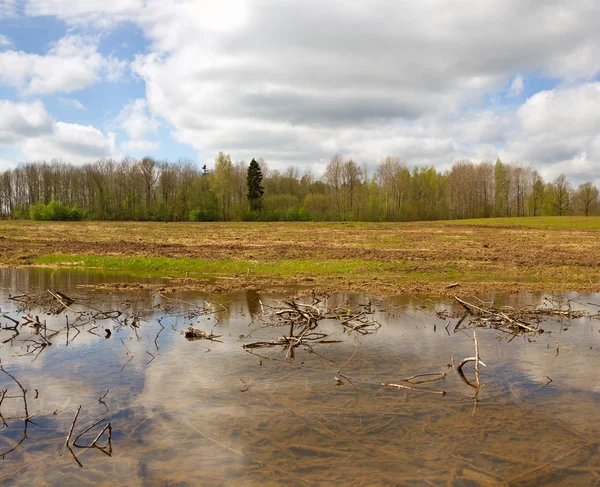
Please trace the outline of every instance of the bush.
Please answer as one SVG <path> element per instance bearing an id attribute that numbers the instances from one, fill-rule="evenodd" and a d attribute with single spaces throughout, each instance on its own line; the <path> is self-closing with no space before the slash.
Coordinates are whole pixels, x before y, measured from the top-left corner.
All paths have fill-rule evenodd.
<path id="1" fill-rule="evenodd" d="M 195 222 L 201 222 L 218 221 L 219 217 L 216 211 L 207 208 L 201 207 L 203 208 L 198 208 L 190 211 L 190 221 Z"/>
<path id="2" fill-rule="evenodd" d="M 43 221 L 78 221 L 83 219 L 83 212 L 76 205 L 68 206 L 62 204 L 55 201 L 50 201 L 47 205 L 40 202 L 30 206 L 29 211 L 29 215 L 32 220 Z"/>

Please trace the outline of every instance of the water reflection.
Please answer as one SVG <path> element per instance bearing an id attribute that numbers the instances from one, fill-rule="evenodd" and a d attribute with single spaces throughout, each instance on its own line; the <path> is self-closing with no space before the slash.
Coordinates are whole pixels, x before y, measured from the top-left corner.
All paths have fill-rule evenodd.
<path id="1" fill-rule="evenodd" d="M 323 344 L 312 353 L 299 347 L 294 363 L 287 362 L 281 349 L 266 350 L 264 359 L 244 352 L 242 345 L 259 340 L 272 340 L 283 333 L 252 319 L 277 296 L 251 292 L 205 297 L 190 293 L 177 293 L 164 297 L 144 291 L 133 293 L 95 291 L 77 286 L 104 280 L 102 276 L 49 271 L 17 271 L 2 269 L 0 273 L 0 313 L 21 320 L 22 315 L 8 295 L 43 293 L 48 287 L 58 289 L 87 305 L 102 310 L 122 310 L 138 317 L 139 327 L 121 326 L 113 319 L 102 320 L 96 336 L 85 328 L 73 339 L 61 331 L 38 356 L 24 355 L 22 341 L 32 337 L 32 328 L 21 328 L 20 343 L 8 341 L 0 350 L 1 363 L 28 391 L 29 422 L 26 441 L 2 460 L 0 474 L 3 485 L 331 485 L 469 485 L 592 484 L 600 479 L 598 449 L 600 384 L 596 372 L 600 343 L 598 320 L 554 318 L 544 322 L 545 334 L 510 338 L 496 330 L 477 330 L 481 356 L 488 366 L 481 370 L 482 387 L 477 410 L 473 415 L 473 392 L 448 364 L 474 353 L 470 332 L 451 333 L 457 318 L 439 318 L 457 310 L 451 301 L 438 302 L 425 297 L 404 297 L 373 302 L 382 326 L 375 335 L 348 334 L 335 322 L 323 323 L 322 328 L 340 343 Z M 112 457 L 93 450 L 76 451 L 83 469 L 67 454 L 60 456 L 76 410 L 81 405 L 76 434 L 100 419 L 112 423 Z M 419 387 L 446 390 L 445 396 L 382 388 L 380 382 L 400 383 L 405 377 L 427 373 L 447 373 L 445 380 Z M 0 428 L 0 449 L 7 450 L 21 438 L 24 421 L 7 419 L 8 427 Z M 190 323 L 201 330 L 217 330 L 222 342 L 186 341 L 181 333 Z M 544 295 L 497 296 L 479 296 L 512 306 L 543 301 Z M 56 316 L 37 313 L 50 329 L 63 329 L 69 312 Z M 4 400 L 0 410 L 6 418 L 21 414 L 18 397 Z M 600 296 L 569 296 L 583 307 L 600 304 Z M 0 388 L 18 396 L 18 387 L 6 376 L 1 376 Z M 335 378 L 345 362 L 344 373 L 351 381 L 340 386 Z M 349 296 L 333 296 L 329 305 L 344 304 Z M 213 314 L 197 313 L 206 306 L 207 298 Z M 2 330 L 0 343 L 10 336 L 10 330 Z M 104 328 L 112 330 L 110 338 L 105 338 Z M 1 317 L 2 328 L 11 322 Z"/>

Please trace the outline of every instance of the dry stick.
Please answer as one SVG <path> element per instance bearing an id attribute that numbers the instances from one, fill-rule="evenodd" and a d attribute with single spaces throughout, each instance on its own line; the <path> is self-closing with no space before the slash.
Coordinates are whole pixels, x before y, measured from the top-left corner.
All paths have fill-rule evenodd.
<path id="1" fill-rule="evenodd" d="M 82 406 L 80 405 L 77 410 L 74 418 L 71 425 L 67 438 L 66 437 L 65 445 L 68 446 L 71 437 L 79 414 Z"/>
<path id="2" fill-rule="evenodd" d="M 456 300 L 471 313 L 473 311 L 469 308 L 472 308 L 485 314 L 489 315 L 503 318 L 516 326 L 520 327 L 534 333 L 539 333 L 539 331 L 507 316 L 505 313 L 501 312 L 496 313 L 479 307 L 462 300 L 456 296 L 455 297 Z"/>
<path id="3" fill-rule="evenodd" d="M 108 413 L 110 410 L 107 405 L 103 399 L 105 398 L 109 391 L 109 387 L 106 392 L 98 399 L 98 403 L 99 401 L 107 410 Z"/>
<path id="4" fill-rule="evenodd" d="M 157 351 L 159 351 L 159 347 L 157 341 L 159 337 L 160 333 L 161 334 L 165 327 L 162 324 L 162 318 L 157 320 L 158 323 L 161 327 L 161 329 L 157 334 L 154 340 L 154 343 Z"/>
<path id="5" fill-rule="evenodd" d="M 467 312 L 463 314 L 463 315 L 460 319 L 455 326 L 453 330 L 453 332 L 456 332 L 460 326 L 466 318 L 468 314 Z"/>
<path id="6" fill-rule="evenodd" d="M 94 423 L 90 426 L 88 427 L 76 437 L 72 444 L 78 448 L 87 448 L 84 446 L 77 445 L 77 441 L 86 433 L 106 419 L 102 418 Z"/>
<path id="7" fill-rule="evenodd" d="M 474 330 L 473 334 L 475 345 L 475 368 L 476 380 L 477 390 L 478 392 L 480 387 L 479 366 L 480 361 L 479 356 L 479 351 L 478 342 L 476 337 L 476 333 Z"/>
<path id="8" fill-rule="evenodd" d="M 8 427 L 8 425 L 2 415 L 1 410 L 1 406 L 4 399 L 8 391 L 8 389 L 3 389 L 5 390 L 0 391 L 0 421 L 1 419 L 4 427 Z"/>
<path id="9" fill-rule="evenodd" d="M 47 292 L 53 296 L 64 308 L 69 310 L 75 314 L 77 314 L 77 312 L 70 307 L 59 295 L 52 291 L 53 290 L 48 289 Z"/>
<path id="10" fill-rule="evenodd" d="M 380 383 L 381 386 L 401 389 L 414 391 L 427 393 L 438 394 L 443 396 L 446 395 L 446 391 L 434 391 L 422 389 L 419 389 L 403 385 L 388 383 Z"/>
<path id="11" fill-rule="evenodd" d="M 111 428 L 111 424 L 109 421 L 104 427 L 96 437 L 93 441 L 90 446 L 97 446 L 96 444 L 97 442 L 101 437 L 107 429 Z M 109 433 L 110 435 L 110 430 Z"/>
<path id="12" fill-rule="evenodd" d="M 155 355 L 154 355 L 148 351 L 145 352 L 150 355 L 152 358 L 147 362 L 147 366 L 149 364 L 156 358 Z"/>
<path id="13" fill-rule="evenodd" d="M 475 357 L 467 357 L 460 361 L 460 362 L 457 367 L 458 372 L 462 372 L 462 368 L 466 363 L 473 362 L 474 362 L 478 359 Z M 485 367 L 487 367 L 487 365 L 479 359 L 478 362 Z"/>
<path id="14" fill-rule="evenodd" d="M 127 365 L 133 360 L 134 356 L 132 355 L 128 361 L 124 364 L 123 365 L 120 371 L 121 372 L 123 371 L 126 365 Z"/>
<path id="15" fill-rule="evenodd" d="M 10 377 L 19 387 L 21 389 L 23 397 L 25 414 L 25 419 L 26 423 L 28 421 L 30 417 L 28 411 L 28 407 L 26 397 L 27 390 L 23 388 L 23 387 L 19 381 L 11 374 L 4 369 L 2 365 L 0 365 L 0 370 Z"/>
<path id="16" fill-rule="evenodd" d="M 122 344 L 125 348 L 127 351 L 128 356 L 131 353 L 129 349 L 125 344 L 122 338 L 120 340 Z"/>
<path id="17" fill-rule="evenodd" d="M 418 384 L 438 381 L 439 380 L 444 380 L 447 374 L 443 373 L 436 373 L 422 374 L 414 375 L 403 380 L 407 382 L 413 384 Z M 420 377 L 437 377 L 435 378 L 423 380 L 415 381 L 413 380 Z"/>
<path id="18" fill-rule="evenodd" d="M 353 358 L 357 352 L 359 344 L 359 340 L 357 335 L 356 340 L 356 347 L 353 353 L 345 363 L 339 368 L 337 372 L 340 373 L 340 372 Z"/>
<path id="19" fill-rule="evenodd" d="M 6 314 L 3 314 L 2 316 L 7 319 L 14 323 L 16 325 L 14 326 L 18 326 L 20 323 L 19 321 L 11 317 Z M 10 329 L 10 327 L 6 327 L 5 329 Z"/>

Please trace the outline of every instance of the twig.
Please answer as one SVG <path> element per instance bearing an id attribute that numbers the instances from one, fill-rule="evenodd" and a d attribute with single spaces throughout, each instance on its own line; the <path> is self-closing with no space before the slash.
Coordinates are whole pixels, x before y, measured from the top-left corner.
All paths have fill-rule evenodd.
<path id="1" fill-rule="evenodd" d="M 439 380 L 443 380 L 446 378 L 446 374 L 442 372 L 443 373 L 436 373 L 422 374 L 414 375 L 403 380 L 411 384 L 418 384 L 438 381 Z M 420 377 L 436 377 L 432 379 L 420 380 L 413 380 Z"/>
<path id="2" fill-rule="evenodd" d="M 415 391 L 420 392 L 438 394 L 444 396 L 446 395 L 446 392 L 442 390 L 443 391 L 434 391 L 422 389 L 419 389 L 408 386 L 398 384 L 388 383 L 380 383 L 381 386 L 395 388 L 399 389 Z"/>
<path id="3" fill-rule="evenodd" d="M 480 361 L 479 356 L 479 350 L 478 343 L 476 335 L 476 333 L 474 330 L 473 335 L 473 336 L 475 344 L 475 365 L 476 383 L 478 391 L 480 387 L 479 366 Z"/>
<path id="4" fill-rule="evenodd" d="M 474 361 L 478 360 L 476 357 L 469 357 L 462 360 L 461 360 L 457 367 L 457 370 L 462 371 L 462 367 L 467 363 L 472 362 L 476 362 Z M 485 367 L 487 367 L 487 365 L 479 359 L 479 361 L 479 363 Z"/>

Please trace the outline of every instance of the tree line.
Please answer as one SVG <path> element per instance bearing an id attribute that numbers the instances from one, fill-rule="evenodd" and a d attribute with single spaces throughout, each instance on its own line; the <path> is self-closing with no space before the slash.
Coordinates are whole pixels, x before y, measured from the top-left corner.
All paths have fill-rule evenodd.
<path id="1" fill-rule="evenodd" d="M 25 163 L 0 173 L 0 215 L 5 218 L 28 218 L 42 220 L 119 220 L 162 221 L 309 220 L 402 221 L 554 215 L 599 215 L 600 211 L 599 191 L 590 181 L 574 188 L 563 174 L 548 183 L 531 167 L 512 163 L 458 161 L 447 171 L 441 172 L 432 167 L 408 167 L 395 157 L 383 157 L 373 173 L 349 158 L 336 155 L 329 162 L 322 177 L 315 176 L 309 167 L 302 175 L 297 167 L 289 167 L 284 171 L 270 169 L 265 161 L 232 162 L 231 157 L 221 152 L 215 159 L 214 168 L 199 167 L 190 160 L 160 161 L 147 157 L 142 159 L 104 160 L 79 166 L 58 161 Z"/>

